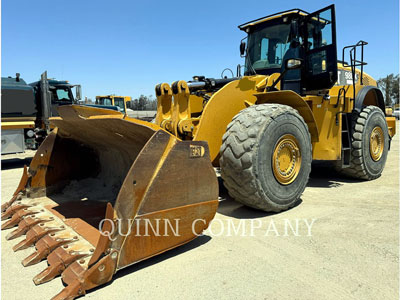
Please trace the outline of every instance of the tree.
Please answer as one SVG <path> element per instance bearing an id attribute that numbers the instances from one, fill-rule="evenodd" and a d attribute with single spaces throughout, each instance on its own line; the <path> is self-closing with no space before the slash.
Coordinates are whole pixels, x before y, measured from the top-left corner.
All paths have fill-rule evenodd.
<path id="1" fill-rule="evenodd" d="M 150 95 L 148 97 L 148 102 L 146 111 L 147 110 L 157 110 L 157 100 L 152 97 L 154 96 Z"/>
<path id="2" fill-rule="evenodd" d="M 142 110 L 141 111 L 146 109 L 146 107 L 148 100 L 147 102 L 147 97 L 143 95 L 140 95 L 138 99 L 138 110 Z"/>
<path id="3" fill-rule="evenodd" d="M 377 82 L 377 83 L 379 87 L 383 92 L 385 99 L 385 105 L 391 107 L 393 103 L 399 103 L 399 75 L 389 74 L 384 78 L 380 78 Z"/>
<path id="4" fill-rule="evenodd" d="M 399 104 L 399 78 L 399 74 L 395 76 L 394 77 L 394 81 L 392 85 L 392 91 L 391 96 L 395 103 L 395 104 Z"/>
<path id="5" fill-rule="evenodd" d="M 139 111 L 148 110 L 157 110 L 157 100 L 152 97 L 154 96 L 150 95 L 148 96 L 140 95 L 138 99 L 134 99 L 132 105 L 132 109 L 135 110 L 141 110 Z"/>
<path id="6" fill-rule="evenodd" d="M 138 110 L 139 104 L 139 100 L 138 99 L 134 99 L 132 102 L 132 109 L 134 110 Z"/>

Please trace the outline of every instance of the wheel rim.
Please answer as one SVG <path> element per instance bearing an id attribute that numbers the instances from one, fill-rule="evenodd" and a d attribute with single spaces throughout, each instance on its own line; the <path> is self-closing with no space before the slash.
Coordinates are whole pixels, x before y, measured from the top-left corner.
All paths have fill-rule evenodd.
<path id="1" fill-rule="evenodd" d="M 274 150 L 272 160 L 273 169 L 273 173 L 278 182 L 283 185 L 287 185 L 291 183 L 295 180 L 299 173 L 301 165 L 301 152 L 296 138 L 292 135 L 287 134 L 281 137 L 277 143 Z"/>
<path id="2" fill-rule="evenodd" d="M 371 156 L 374 161 L 378 161 L 382 156 L 384 148 L 384 135 L 382 129 L 378 126 L 376 126 L 372 131 L 370 137 L 370 152 Z"/>

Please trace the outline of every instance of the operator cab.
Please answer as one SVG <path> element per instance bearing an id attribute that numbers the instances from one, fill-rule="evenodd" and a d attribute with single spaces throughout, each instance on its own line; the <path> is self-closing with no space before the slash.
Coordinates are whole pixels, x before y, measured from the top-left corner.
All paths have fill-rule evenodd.
<path id="1" fill-rule="evenodd" d="M 118 110 L 119 111 L 123 113 L 127 112 L 126 111 L 125 106 L 125 102 L 123 97 L 109 96 L 96 96 L 96 105 L 107 106 L 116 106 Z"/>
<path id="2" fill-rule="evenodd" d="M 268 75 L 285 72 L 281 82 L 281 90 L 292 90 L 300 94 L 304 94 L 308 91 L 330 89 L 337 80 L 337 64 L 335 18 L 334 4 L 311 14 L 299 9 L 282 12 L 262 18 L 240 25 L 239 28 L 247 33 L 247 48 L 242 41 L 241 49 L 243 55 L 246 48 L 245 63 L 245 75 L 253 75 L 257 74 Z M 302 64 L 301 68 L 285 71 L 286 63 L 290 59 L 300 60 Z"/>

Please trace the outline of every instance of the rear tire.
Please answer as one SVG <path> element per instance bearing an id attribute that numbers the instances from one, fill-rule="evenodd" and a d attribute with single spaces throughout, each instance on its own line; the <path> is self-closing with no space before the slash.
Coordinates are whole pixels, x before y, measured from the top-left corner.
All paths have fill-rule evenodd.
<path id="1" fill-rule="evenodd" d="M 353 122 L 352 127 L 353 131 L 352 138 L 352 150 L 350 160 L 350 167 L 344 168 L 341 167 L 341 160 L 336 163 L 335 168 L 339 173 L 352 178 L 368 180 L 372 180 L 380 177 L 385 165 L 387 157 L 389 145 L 389 137 L 387 123 L 384 115 L 381 109 L 375 106 L 366 106 L 358 115 Z"/>
<path id="2" fill-rule="evenodd" d="M 220 158 L 221 176 L 230 196 L 239 202 L 248 206 L 266 211 L 278 212 L 289 208 L 295 205 L 306 187 L 311 169 L 312 154 L 310 133 L 306 124 L 298 112 L 290 106 L 275 104 L 262 104 L 248 107 L 237 114 L 227 128 L 220 151 Z"/>

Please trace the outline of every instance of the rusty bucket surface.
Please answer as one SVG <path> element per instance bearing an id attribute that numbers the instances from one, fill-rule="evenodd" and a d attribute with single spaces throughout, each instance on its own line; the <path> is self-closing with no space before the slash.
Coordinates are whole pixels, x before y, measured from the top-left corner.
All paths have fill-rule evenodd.
<path id="1" fill-rule="evenodd" d="M 72 299 L 95 287 L 110 281 L 114 273 L 120 269 L 188 242 L 196 237 L 207 227 L 214 216 L 218 205 L 218 182 L 210 161 L 207 142 L 181 141 L 154 124 L 129 118 L 117 112 L 96 108 L 72 105 L 59 107 L 60 116 L 50 121 L 57 127 L 40 146 L 29 167 L 25 167 L 19 186 L 9 202 L 2 205 L 2 230 L 16 227 L 5 236 L 9 240 L 22 236 L 26 237 L 13 247 L 14 251 L 31 247 L 35 250 L 21 262 L 25 267 L 47 259 L 48 267 L 33 278 L 36 285 L 46 282 L 60 275 L 66 286 L 54 299 Z"/>

